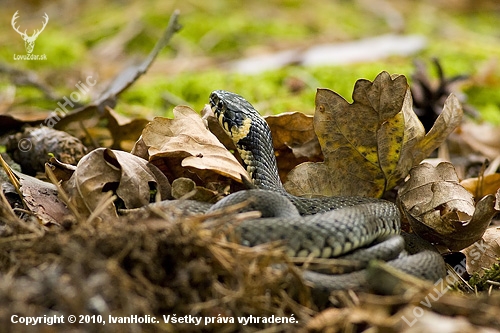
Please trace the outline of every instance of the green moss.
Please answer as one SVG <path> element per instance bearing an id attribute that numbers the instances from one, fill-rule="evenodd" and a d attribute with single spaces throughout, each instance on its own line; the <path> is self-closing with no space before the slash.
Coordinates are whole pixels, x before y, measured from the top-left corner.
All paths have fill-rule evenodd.
<path id="1" fill-rule="evenodd" d="M 0 56 L 9 64 L 19 68 L 29 68 L 40 72 L 79 68 L 92 56 L 91 49 L 101 43 L 110 42 L 131 23 L 139 23 L 139 33 L 124 45 L 125 58 L 138 54 L 145 56 L 152 48 L 164 30 L 173 9 L 180 9 L 183 28 L 173 39 L 171 45 L 158 57 L 211 57 L 216 65 L 222 61 L 235 59 L 258 52 L 262 49 L 266 52 L 369 37 L 394 32 L 390 25 L 398 20 L 384 12 L 350 1 L 325 1 L 271 0 L 265 3 L 224 0 L 198 2 L 177 0 L 171 1 L 129 2 L 125 7 L 122 3 L 93 0 L 74 7 L 80 9 L 74 19 L 53 17 L 36 44 L 35 53 L 47 55 L 47 61 L 12 61 L 13 53 L 24 53 L 24 43 L 14 31 L 0 37 Z M 173 106 L 164 97 L 165 91 L 185 101 L 199 111 L 206 102 L 210 92 L 216 89 L 225 89 L 240 93 L 266 114 L 297 110 L 310 113 L 314 112 L 314 95 L 317 87 L 331 88 L 350 101 L 356 79 L 365 78 L 371 80 L 382 71 L 405 74 L 409 78 L 413 70 L 412 57 L 392 57 L 381 61 L 349 65 L 306 68 L 293 66 L 253 76 L 231 73 L 209 66 L 204 70 L 189 71 L 170 77 L 159 77 L 150 71 L 119 98 L 118 109 L 130 112 L 140 110 L 149 114 L 169 114 Z M 404 21 L 403 34 L 424 34 L 428 39 L 428 45 L 417 57 L 422 59 L 439 58 L 447 76 L 478 73 L 487 59 L 500 58 L 500 50 L 497 39 L 498 13 L 491 11 L 464 12 L 434 7 L 425 2 L 402 1 L 392 4 Z M 494 81 L 471 85 L 465 89 L 470 104 L 479 110 L 488 121 L 500 123 L 500 104 L 499 83 Z M 37 92 L 29 88 L 20 88 L 17 93 L 25 101 L 45 106 Z M 287 83 L 291 78 L 302 81 L 305 85 L 299 93 L 291 93 Z M 0 14 L 3 21 L 8 22 L 13 12 Z M 499 81 L 500 75 L 498 71 L 492 75 Z"/>
<path id="2" fill-rule="evenodd" d="M 500 104 L 496 104 L 496 105 L 492 104 L 488 104 L 482 107 L 481 108 L 481 114 L 484 120 L 488 122 L 496 125 L 500 125 Z"/>
<path id="3" fill-rule="evenodd" d="M 16 88 L 16 95 L 15 104 L 24 105 L 31 107 L 36 106 L 36 108 L 48 110 L 50 109 L 54 109 L 56 104 L 54 101 L 50 101 L 46 99 L 42 92 L 38 89 L 30 86 L 21 86 Z M 3 89 L 0 85 L 0 91 Z"/>
<path id="4" fill-rule="evenodd" d="M 470 278 L 469 283 L 471 286 L 476 288 L 480 291 L 484 291 L 488 289 L 491 285 L 486 281 L 492 281 L 500 283 L 500 264 L 496 263 L 489 268 L 484 270 L 483 274 L 481 276 L 477 273 L 474 273 L 472 277 Z"/>
<path id="5" fill-rule="evenodd" d="M 42 36 L 45 38 L 39 43 L 40 48 L 36 51 L 47 55 L 47 60 L 40 64 L 47 68 L 52 68 L 56 67 L 61 68 L 65 68 L 76 65 L 81 57 L 87 53 L 85 46 L 80 42 L 76 40 L 70 35 L 62 30 L 58 30 Z"/>
<path id="6" fill-rule="evenodd" d="M 459 26 L 465 28 L 468 32 L 476 34 L 481 34 L 475 37 L 483 38 L 486 36 L 497 37 L 496 32 L 498 28 L 498 24 L 500 17 L 498 11 L 492 11 L 494 10 L 482 12 L 480 10 L 472 15 L 469 13 L 461 13 L 454 16 L 454 21 L 456 21 Z"/>
<path id="7" fill-rule="evenodd" d="M 168 78 L 156 78 L 133 87 L 123 95 L 122 102 L 129 104 L 137 104 L 150 107 L 156 110 L 161 110 L 168 115 L 173 105 L 165 104 L 161 96 L 166 91 L 192 105 L 196 110 L 200 110 L 208 101 L 208 96 L 212 90 L 222 89 L 232 91 L 242 95 L 264 114 L 275 114 L 290 111 L 298 111 L 313 114 L 315 105 L 314 99 L 317 87 L 325 87 L 334 90 L 350 101 L 355 82 L 360 78 L 372 80 L 383 70 L 387 70 L 392 74 L 399 73 L 408 74 L 412 69 L 410 62 L 393 59 L 391 66 L 384 62 L 360 65 L 306 68 L 300 67 L 287 67 L 279 70 L 266 72 L 256 75 L 248 75 L 218 71 L 210 71 L 194 73 L 184 73 Z M 298 93 L 292 93 L 286 83 L 289 77 L 304 82 L 304 88 Z"/>

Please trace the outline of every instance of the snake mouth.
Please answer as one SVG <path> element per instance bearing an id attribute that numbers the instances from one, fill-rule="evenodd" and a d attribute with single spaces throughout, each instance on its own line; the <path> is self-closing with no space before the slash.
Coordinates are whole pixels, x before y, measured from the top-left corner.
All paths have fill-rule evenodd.
<path id="1" fill-rule="evenodd" d="M 231 137 L 232 137 L 232 133 L 231 128 L 233 127 L 231 123 L 228 121 L 224 115 L 224 112 L 220 110 L 221 109 L 216 106 L 214 106 L 213 105 L 212 110 L 219 123 L 225 132 Z"/>
<path id="2" fill-rule="evenodd" d="M 210 96 L 209 103 L 213 112 L 219 123 L 226 133 L 231 136 L 231 133 L 230 129 L 231 127 L 229 122 L 224 115 L 225 114 L 224 109 L 225 111 L 225 103 L 217 96 L 216 92 L 213 92 Z"/>

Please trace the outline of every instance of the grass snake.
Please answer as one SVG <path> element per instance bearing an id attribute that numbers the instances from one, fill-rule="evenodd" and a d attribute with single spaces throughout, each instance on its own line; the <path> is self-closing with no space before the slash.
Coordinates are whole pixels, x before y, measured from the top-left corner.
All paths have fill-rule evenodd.
<path id="1" fill-rule="evenodd" d="M 387 201 L 373 198 L 340 196 L 341 197 L 306 198 L 294 196 L 286 192 L 279 177 L 270 129 L 267 123 L 250 103 L 240 95 L 228 91 L 218 90 L 210 94 L 210 105 L 223 129 L 233 140 L 242 159 L 243 164 L 257 189 L 235 192 L 214 205 L 211 210 L 217 209 L 251 199 L 251 203 L 247 210 L 258 210 L 262 212 L 262 218 L 240 223 L 236 229 L 243 245 L 253 246 L 272 241 L 284 241 L 289 255 L 304 257 L 309 256 L 325 258 L 343 258 L 357 261 L 364 265 L 374 258 L 386 260 L 393 266 L 408 273 L 427 280 L 437 280 L 446 274 L 445 263 L 438 253 L 426 249 L 426 245 L 412 244 L 413 248 L 417 247 L 418 252 L 413 254 L 405 254 L 405 241 L 400 235 L 400 214 L 395 204 Z M 330 275 L 309 271 L 304 271 L 303 277 L 312 284 L 314 289 L 326 292 L 339 289 L 350 289 L 359 290 L 366 289 L 366 273 L 362 270 L 338 275 Z"/>

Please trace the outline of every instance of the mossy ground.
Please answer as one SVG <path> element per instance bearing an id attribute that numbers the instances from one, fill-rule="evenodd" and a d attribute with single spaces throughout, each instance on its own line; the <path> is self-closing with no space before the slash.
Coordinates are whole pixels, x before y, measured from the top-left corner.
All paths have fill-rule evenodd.
<path id="1" fill-rule="evenodd" d="M 15 10 L 20 10 L 21 15 L 17 22 L 30 29 L 38 28 L 37 14 L 49 13 L 50 22 L 36 44 L 35 53 L 47 54 L 47 61 L 13 61 L 13 54 L 24 52 L 21 38 L 11 29 L 6 28 L 0 40 L 3 46 L 0 55 L 4 62 L 15 67 L 31 69 L 44 78 L 63 95 L 73 91 L 73 82 L 89 72 L 98 74 L 102 83 L 108 80 L 132 59 L 144 57 L 152 48 L 164 29 L 173 9 L 180 8 L 183 28 L 174 38 L 170 47 L 161 53 L 157 66 L 123 94 L 117 109 L 129 115 L 140 113 L 146 116 L 171 114 L 172 95 L 198 109 L 202 109 L 211 90 L 222 89 L 236 91 L 258 105 L 264 113 L 276 113 L 295 110 L 312 113 L 314 109 L 314 94 L 317 87 L 331 88 L 349 100 L 355 81 L 360 78 L 372 79 L 381 71 L 411 75 L 414 59 L 428 60 L 432 57 L 438 57 L 447 75 L 469 74 L 473 77 L 463 89 L 470 104 L 481 112 L 487 121 L 500 122 L 500 67 L 493 64 L 500 56 L 500 44 L 497 33 L 497 25 L 500 14 L 494 1 L 455 1 L 451 4 L 440 2 L 391 1 L 371 4 L 360 1 L 293 1 L 245 2 L 220 0 L 207 2 L 154 0 L 145 3 L 94 0 L 83 3 L 58 6 L 29 1 L 7 4 L 0 17 L 7 26 Z M 416 55 L 405 57 L 392 57 L 371 62 L 334 66 L 309 67 L 293 66 L 255 75 L 244 75 L 221 69 L 220 64 L 247 55 L 325 43 L 340 42 L 397 32 L 407 34 L 423 34 L 428 40 L 427 47 Z M 96 53 L 96 49 L 111 43 L 119 33 L 134 24 L 140 26 L 111 52 L 114 58 L 107 59 Z M 36 102 L 43 108 L 51 109 L 51 104 L 43 100 L 34 88 L 19 88 L 16 93 L 17 101 Z M 288 79 L 297 79 L 304 82 L 304 88 L 297 93 L 291 92 L 287 85 Z M 2 78 L 0 89 L 5 89 L 9 84 Z M 209 59 L 205 65 L 199 65 L 198 59 Z M 184 61 L 182 72 L 178 70 L 179 61 Z"/>

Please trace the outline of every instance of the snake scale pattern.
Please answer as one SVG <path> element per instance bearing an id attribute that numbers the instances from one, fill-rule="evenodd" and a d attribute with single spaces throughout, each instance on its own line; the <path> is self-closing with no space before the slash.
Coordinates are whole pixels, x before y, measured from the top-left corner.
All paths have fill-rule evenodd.
<path id="1" fill-rule="evenodd" d="M 273 241 L 284 241 L 291 256 L 353 259 L 367 262 L 373 258 L 387 260 L 389 264 L 408 273 L 427 280 L 436 280 L 446 275 L 446 268 L 443 260 L 437 252 L 425 250 L 409 255 L 404 252 L 404 241 L 400 234 L 400 216 L 398 208 L 391 202 L 373 198 L 355 197 L 303 198 L 287 193 L 280 180 L 269 126 L 254 107 L 243 97 L 232 92 L 217 90 L 210 95 L 210 105 L 219 122 L 235 144 L 247 171 L 257 189 L 233 193 L 213 206 L 211 211 L 252 198 L 252 204 L 246 210 L 261 210 L 262 218 L 241 223 L 237 228 L 243 244 L 251 246 Z M 347 289 L 361 290 L 366 288 L 366 275 L 363 270 L 339 275 L 330 275 L 308 271 L 304 271 L 304 278 L 312 283 L 316 290 L 328 292 L 332 290 Z"/>

